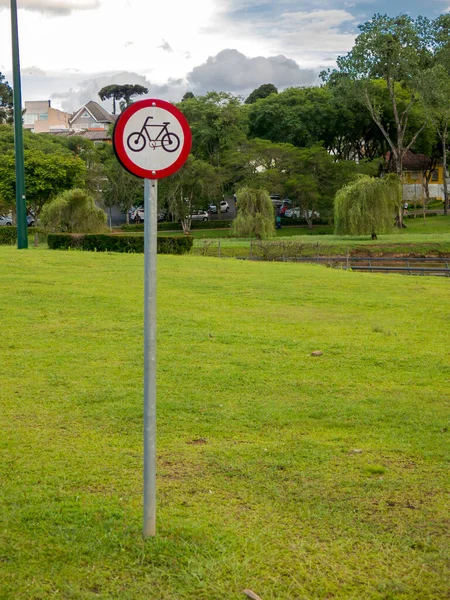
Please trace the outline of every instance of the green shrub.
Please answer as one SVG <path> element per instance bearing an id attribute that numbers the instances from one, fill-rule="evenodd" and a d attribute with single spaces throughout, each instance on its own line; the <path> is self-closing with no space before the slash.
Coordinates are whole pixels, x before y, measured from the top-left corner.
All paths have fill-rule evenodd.
<path id="1" fill-rule="evenodd" d="M 14 245 L 17 240 L 17 228 L 14 226 L 0 226 L 0 245 Z"/>
<path id="2" fill-rule="evenodd" d="M 131 236 L 108 234 L 48 234 L 48 245 L 50 249 L 76 249 L 88 251 L 111 252 L 140 253 L 144 252 L 144 236 Z M 168 237 L 158 238 L 157 242 L 158 246 L 158 253 L 165 254 L 183 254 L 189 252 L 193 244 L 193 238 L 187 236 L 185 237 Z"/>

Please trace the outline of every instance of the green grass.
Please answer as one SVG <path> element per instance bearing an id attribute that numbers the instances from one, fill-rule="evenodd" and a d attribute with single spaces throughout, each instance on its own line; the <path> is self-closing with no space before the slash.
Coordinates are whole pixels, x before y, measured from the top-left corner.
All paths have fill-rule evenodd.
<path id="1" fill-rule="evenodd" d="M 450 319 L 448 280 L 354 273 L 312 265 L 260 263 L 193 257 L 159 256 L 158 361 L 158 538 L 142 542 L 142 364 L 143 256 L 37 250 L 22 251 L 0 247 L 2 325 L 0 351 L 1 370 L 0 595 L 1 600 L 46 600 L 52 598 L 84 600 L 238 600 L 249 587 L 264 600 L 337 599 L 441 599 L 450 596 L 448 503 Z"/>

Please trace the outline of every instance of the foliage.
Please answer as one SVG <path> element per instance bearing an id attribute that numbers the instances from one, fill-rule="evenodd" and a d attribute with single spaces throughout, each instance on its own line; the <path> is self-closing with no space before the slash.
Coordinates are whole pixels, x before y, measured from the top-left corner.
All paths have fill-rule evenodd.
<path id="1" fill-rule="evenodd" d="M 259 240 L 273 236 L 275 231 L 274 226 L 275 213 L 273 204 L 267 191 L 263 189 L 254 189 L 246 187 L 239 190 L 237 195 L 238 209 L 237 216 L 232 225 L 232 235 L 239 237 L 255 237 Z"/>
<path id="2" fill-rule="evenodd" d="M 76 249 L 88 251 L 130 253 L 144 253 L 144 236 L 130 236 L 114 234 L 98 234 L 94 235 L 88 234 L 69 234 L 48 234 L 48 247 L 53 250 L 60 249 L 65 250 L 72 249 Z M 178 237 L 167 237 L 159 237 L 157 241 L 157 252 L 163 254 L 184 254 L 190 251 L 194 240 L 190 236 Z"/>
<path id="3" fill-rule="evenodd" d="M 245 101 L 246 104 L 252 104 L 256 102 L 261 99 L 265 98 L 273 94 L 278 94 L 278 89 L 273 84 L 269 83 L 268 84 L 264 84 L 260 86 L 256 89 L 252 91 Z"/>
<path id="4" fill-rule="evenodd" d="M 269 140 L 275 143 L 288 143 L 300 147 L 312 146 L 322 141 L 326 147 L 331 146 L 333 137 L 331 129 L 337 117 L 331 101 L 330 92 L 325 88 L 291 88 L 277 95 L 272 95 L 251 105 L 248 110 L 249 126 L 249 137 L 254 138 L 260 138 Z"/>
<path id="5" fill-rule="evenodd" d="M 93 198 L 87 194 L 84 190 L 78 189 L 73 189 L 62 193 L 53 200 L 44 206 L 41 217 L 42 224 L 45 228 L 55 232 L 66 232 L 70 233 L 74 232 L 93 233 L 101 232 L 104 228 L 106 223 L 106 215 L 103 210 L 96 206 Z"/>
<path id="6" fill-rule="evenodd" d="M 46 154 L 41 150 L 25 150 L 25 170 L 27 205 L 33 209 L 36 221 L 39 219 L 42 208 L 60 192 L 84 184 L 86 168 L 82 160 L 69 153 L 62 153 Z M 0 163 L 0 197 L 13 208 L 15 200 L 15 158 L 11 151 L 2 156 Z"/>
<path id="7" fill-rule="evenodd" d="M 111 156 L 104 164 L 104 172 L 106 180 L 103 190 L 103 204 L 107 207 L 120 206 L 122 210 L 126 212 L 127 223 L 129 219 L 129 211 L 133 205 L 142 204 L 144 195 L 143 188 L 143 180 L 126 171 L 118 161 L 115 156 Z"/>
<path id="8" fill-rule="evenodd" d="M 447 156 L 448 140 L 448 136 L 450 128 L 450 105 L 448 100 L 450 97 L 450 61 L 447 68 L 442 64 L 437 63 L 434 67 L 423 72 L 418 79 L 418 87 L 422 96 L 426 112 L 437 133 L 441 146 L 444 175 L 444 214 L 447 214 L 449 203 L 449 196 L 447 180 L 448 172 L 448 161 Z"/>
<path id="9" fill-rule="evenodd" d="M 0 245 L 14 245 L 17 240 L 17 227 L 13 226 L 0 226 Z"/>
<path id="10" fill-rule="evenodd" d="M 368 234 L 374 236 L 378 233 L 386 233 L 392 230 L 394 219 L 394 214 L 402 202 L 401 187 L 400 181 L 396 175 L 392 174 L 384 178 L 372 178 L 368 176 L 361 176 L 340 190 L 336 195 L 334 209 L 335 235 L 363 235 Z"/>
<path id="11" fill-rule="evenodd" d="M 242 109 L 240 99 L 230 94 L 222 92 L 209 92 L 204 96 L 200 96 L 187 99 L 180 103 L 179 107 L 186 117 L 191 127 L 193 139 L 193 146 L 192 153 L 198 159 L 205 160 L 215 167 L 220 166 L 223 153 L 228 149 L 235 148 L 237 144 L 245 140 L 247 131 L 247 117 Z"/>
<path id="12" fill-rule="evenodd" d="M 6 80 L 4 75 L 0 71 L 0 124 L 12 124 L 14 120 L 13 109 L 13 91 L 10 85 Z"/>
<path id="13" fill-rule="evenodd" d="M 393 17 L 378 14 L 373 17 L 371 21 L 359 26 L 361 33 L 356 39 L 352 50 L 345 56 L 337 57 L 338 70 L 333 73 L 346 77 L 353 82 L 354 93 L 361 95 L 372 118 L 380 129 L 388 144 L 393 156 L 397 173 L 400 177 L 402 173 L 402 163 L 405 153 L 411 148 L 426 125 L 426 119 L 422 119 L 413 130 L 410 125 L 411 114 L 418 100 L 413 89 L 413 84 L 419 72 L 431 64 L 432 57 L 429 45 L 429 29 L 428 22 L 420 18 L 416 20 L 407 15 L 400 15 Z M 383 120 L 382 113 L 374 93 L 373 80 L 384 79 L 388 91 L 393 113 L 395 126 L 392 133 Z M 398 94 L 400 87 L 395 84 L 400 84 L 411 92 L 409 101 L 403 110 L 398 106 Z M 322 74 L 326 80 L 328 75 Z"/>
<path id="14" fill-rule="evenodd" d="M 138 95 L 143 95 L 148 93 L 148 88 L 137 84 L 126 84 L 120 85 L 116 84 L 112 84 L 102 88 L 99 92 L 99 96 L 102 101 L 109 99 L 113 99 L 113 114 L 116 115 L 116 102 L 120 102 L 120 109 L 122 111 L 132 103 L 131 97 Z"/>
<path id="15" fill-rule="evenodd" d="M 221 178 L 220 173 L 217 169 L 207 162 L 190 155 L 186 163 L 178 172 L 161 183 L 159 195 L 160 195 L 160 201 L 167 205 L 170 213 L 174 214 L 181 222 L 184 232 L 189 233 L 191 226 L 191 219 L 192 211 L 197 208 L 202 208 L 210 200 L 219 194 L 221 187 Z"/>

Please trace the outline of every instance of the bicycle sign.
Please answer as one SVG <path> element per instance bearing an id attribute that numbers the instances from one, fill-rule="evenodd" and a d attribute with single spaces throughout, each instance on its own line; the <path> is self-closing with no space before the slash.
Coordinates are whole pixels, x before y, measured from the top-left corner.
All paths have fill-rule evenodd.
<path id="1" fill-rule="evenodd" d="M 147 179 L 159 179 L 175 173 L 184 163 L 188 158 L 192 142 L 191 130 L 183 114 L 171 104 L 162 100 L 146 99 L 134 103 L 121 114 L 115 125 L 113 136 L 114 150 L 119 161 L 126 170 L 139 177 Z"/>

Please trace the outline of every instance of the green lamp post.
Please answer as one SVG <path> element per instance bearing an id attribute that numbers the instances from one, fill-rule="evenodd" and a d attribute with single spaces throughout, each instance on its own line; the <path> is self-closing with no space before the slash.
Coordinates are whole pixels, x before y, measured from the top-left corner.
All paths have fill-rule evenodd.
<path id="1" fill-rule="evenodd" d="M 13 72 L 14 123 L 15 131 L 15 157 L 16 179 L 16 207 L 17 237 L 18 249 L 23 249 L 28 248 L 27 219 L 26 208 L 25 183 L 24 158 L 23 136 L 22 113 L 21 83 L 18 34 L 17 0 L 11 0 L 11 22 L 12 44 Z"/>

